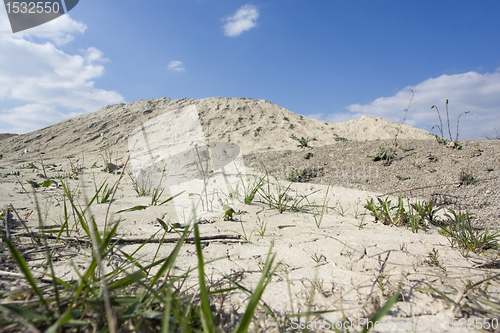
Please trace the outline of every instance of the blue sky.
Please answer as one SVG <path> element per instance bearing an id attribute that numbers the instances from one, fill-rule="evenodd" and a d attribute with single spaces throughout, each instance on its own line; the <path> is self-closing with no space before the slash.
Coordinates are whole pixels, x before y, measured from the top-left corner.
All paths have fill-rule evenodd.
<path id="1" fill-rule="evenodd" d="M 448 98 L 453 138 L 455 133 L 457 115 L 467 110 L 471 112 L 461 117 L 460 139 L 483 139 L 484 132 L 493 135 L 495 127 L 500 133 L 500 5 L 499 1 L 431 0 L 408 1 L 394 0 L 326 0 L 322 1 L 276 0 L 269 1 L 207 0 L 138 1 L 126 0 L 82 0 L 69 14 L 35 28 L 12 35 L 4 6 L 0 10 L 0 132 L 25 133 L 83 113 L 95 111 L 108 104 L 164 97 L 172 98 L 243 97 L 268 100 L 305 116 L 335 122 L 358 119 L 363 115 L 374 115 L 400 123 L 411 97 L 411 88 L 416 92 L 405 123 L 428 130 L 440 122 L 431 106 L 437 105 L 443 117 Z"/>

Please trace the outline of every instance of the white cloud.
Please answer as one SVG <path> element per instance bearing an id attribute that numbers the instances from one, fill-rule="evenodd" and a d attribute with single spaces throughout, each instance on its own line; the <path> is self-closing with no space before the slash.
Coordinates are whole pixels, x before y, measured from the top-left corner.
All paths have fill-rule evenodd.
<path id="1" fill-rule="evenodd" d="M 483 132 L 494 133 L 494 128 L 500 131 L 500 71 L 482 74 L 474 72 L 452 75 L 444 75 L 426 80 L 414 86 L 410 86 L 398 92 L 393 97 L 381 97 L 366 105 L 354 104 L 347 107 L 350 112 L 330 115 L 327 120 L 336 122 L 357 119 L 364 115 L 372 115 L 396 122 L 401 122 L 411 97 L 411 88 L 416 93 L 404 123 L 410 125 L 430 131 L 434 125 L 440 125 L 437 111 L 430 106 L 437 105 L 443 122 L 445 137 L 449 137 L 446 116 L 445 101 L 449 99 L 450 124 L 453 140 L 456 134 L 457 118 L 463 111 L 470 111 L 470 114 L 463 115 L 460 119 L 460 139 L 484 139 Z M 435 134 L 441 134 L 437 128 L 431 131 Z"/>
<path id="2" fill-rule="evenodd" d="M 257 26 L 257 22 L 256 21 L 259 16 L 259 12 L 255 6 L 248 4 L 239 8 L 236 13 L 232 16 L 224 18 L 223 21 L 227 22 L 223 28 L 226 36 L 230 37 L 234 37 L 238 36 L 243 32 Z"/>
<path id="3" fill-rule="evenodd" d="M 168 66 L 168 70 L 178 72 L 182 72 L 186 69 L 183 67 L 182 66 L 183 62 L 181 61 L 170 61 Z"/>
<path id="4" fill-rule="evenodd" d="M 6 12 L 0 11 L 0 70 L 0 101 L 4 106 L 8 105 L 12 108 L 0 110 L 0 115 L 3 120 L 0 124 L 0 132 L 26 133 L 83 113 L 95 111 L 106 105 L 115 103 L 124 102 L 124 98 L 116 92 L 101 89 L 94 87 L 94 79 L 103 75 L 105 70 L 103 64 L 109 60 L 105 58 L 100 50 L 90 47 L 74 55 L 68 54 L 57 47 L 74 39 L 74 35 L 83 33 L 87 27 L 83 24 L 75 21 L 66 15 L 42 25 L 25 31 L 21 33 L 11 34 Z"/>

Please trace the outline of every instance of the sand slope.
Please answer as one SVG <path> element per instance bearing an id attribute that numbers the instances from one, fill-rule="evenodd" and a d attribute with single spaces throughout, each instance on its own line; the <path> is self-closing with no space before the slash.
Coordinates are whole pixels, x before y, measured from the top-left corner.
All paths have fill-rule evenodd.
<path id="1" fill-rule="evenodd" d="M 105 107 L 93 113 L 82 115 L 33 132 L 0 141 L 0 149 L 6 153 L 13 152 L 22 153 L 27 149 L 32 152 L 39 150 L 44 152 L 57 151 L 57 154 L 71 155 L 83 151 L 87 153 L 97 152 L 107 144 L 117 151 L 125 152 L 127 148 L 127 137 L 132 130 L 143 123 L 163 113 L 193 104 L 197 106 L 201 123 L 206 136 L 212 140 L 236 143 L 246 150 L 279 149 L 292 149 L 296 147 L 296 142 L 290 138 L 291 133 L 300 138 L 315 137 L 318 141 L 312 141 L 311 146 L 318 146 L 335 143 L 335 135 L 351 140 L 392 139 L 399 128 L 398 124 L 377 117 L 365 116 L 360 119 L 341 123 L 331 123 L 306 118 L 265 100 L 255 100 L 247 98 L 210 98 L 198 100 L 187 99 L 173 100 L 165 98 L 151 100 L 142 100 L 129 104 L 118 104 Z M 432 138 L 431 133 L 403 124 L 399 138 L 424 139 Z"/>

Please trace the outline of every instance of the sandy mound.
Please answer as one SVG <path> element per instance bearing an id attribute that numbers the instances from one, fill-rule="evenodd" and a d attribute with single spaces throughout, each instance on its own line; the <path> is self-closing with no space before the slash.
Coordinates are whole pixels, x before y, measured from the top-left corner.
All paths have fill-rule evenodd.
<path id="1" fill-rule="evenodd" d="M 153 100 L 142 100 L 129 104 L 118 104 L 105 107 L 96 112 L 79 116 L 27 134 L 9 138 L 0 142 L 0 149 L 4 152 L 34 152 L 38 150 L 48 153 L 54 150 L 59 157 L 62 151 L 64 155 L 74 155 L 82 151 L 87 153 L 100 151 L 107 143 L 116 151 L 127 152 L 127 136 L 138 126 L 166 112 L 190 105 L 196 105 L 205 135 L 213 141 L 231 142 L 240 145 L 244 150 L 281 149 L 293 149 L 298 144 L 289 136 L 316 138 L 318 141 L 311 141 L 311 147 L 337 143 L 336 139 L 361 140 L 392 139 L 399 128 L 398 124 L 376 117 L 364 116 L 360 119 L 341 123 L 330 123 L 306 118 L 265 100 L 255 100 L 247 98 L 210 98 L 199 100 L 188 99 L 174 100 L 162 98 Z M 403 125 L 399 137 L 403 139 L 429 139 L 433 136 L 426 131 Z"/>

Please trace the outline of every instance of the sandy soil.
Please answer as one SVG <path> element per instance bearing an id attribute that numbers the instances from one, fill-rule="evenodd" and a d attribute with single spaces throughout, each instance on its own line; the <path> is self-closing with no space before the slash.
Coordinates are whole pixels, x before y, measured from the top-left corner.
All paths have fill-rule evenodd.
<path id="1" fill-rule="evenodd" d="M 203 135 L 211 142 L 230 142 L 240 145 L 244 163 L 244 173 L 228 175 L 230 185 L 217 194 L 225 204 L 231 205 L 235 212 L 232 220 L 225 219 L 223 209 L 215 196 L 204 204 L 213 206 L 213 214 L 207 214 L 200 224 L 202 236 L 228 235 L 232 237 L 204 241 L 204 259 L 215 261 L 207 266 L 210 281 L 231 276 L 250 289 L 256 284 L 269 249 L 276 254 L 279 265 L 263 296 L 264 300 L 279 317 L 308 310 L 331 311 L 309 320 L 337 322 L 346 318 L 352 321 L 370 317 L 400 287 L 403 294 L 384 320 L 407 325 L 420 320 L 421 326 L 392 331 L 412 331 L 427 332 L 431 322 L 436 333 L 450 331 L 446 323 L 454 318 L 487 317 L 492 315 L 453 306 L 430 288 L 445 292 L 458 303 L 464 305 L 469 299 L 460 296 L 467 286 L 499 273 L 498 250 L 482 254 L 471 253 L 467 259 L 433 226 L 414 234 L 408 228 L 378 224 L 364 209 L 365 201 L 390 192 L 393 203 L 401 193 L 426 201 L 436 197 L 455 209 L 471 209 L 480 219 L 480 226 L 498 229 L 499 161 L 500 147 L 497 141 L 463 142 L 463 150 L 455 150 L 439 145 L 429 132 L 371 117 L 340 124 L 333 124 L 307 119 L 266 101 L 246 99 L 171 100 L 167 98 L 106 107 L 95 113 L 78 117 L 38 131 L 0 141 L 1 205 L 15 207 L 11 230 L 12 234 L 24 232 L 21 220 L 33 230 L 40 228 L 34 198 L 39 202 L 44 228 L 53 229 L 63 224 L 64 193 L 61 182 L 68 186 L 82 207 L 103 183 L 111 186 L 120 180 L 112 205 L 94 202 L 90 208 L 100 229 L 104 228 L 107 214 L 120 223 L 117 234 L 132 241 L 119 246 L 129 254 L 140 246 L 132 240 L 149 237 L 162 230 L 157 218 L 169 223 L 184 222 L 175 205 L 151 205 L 151 196 L 138 196 L 135 190 L 132 162 L 122 169 L 129 156 L 129 134 L 142 125 L 146 132 L 153 128 L 151 121 L 168 111 L 196 104 Z M 83 269 L 88 262 L 91 249 L 80 240 L 58 242 L 57 276 L 66 281 L 77 278 L 74 268 Z M 288 188 L 285 198 L 289 206 L 296 199 L 305 205 L 302 210 L 285 209 L 282 213 L 266 204 L 261 191 L 249 206 L 241 202 L 244 190 L 263 176 L 264 166 L 270 176 L 263 189 L 275 194 Z M 390 145 L 398 130 L 401 148 L 391 164 L 385 165 L 366 156 Z M 136 253 L 145 263 L 170 253 L 174 244 L 163 244 L 157 254 L 158 243 L 150 242 Z M 185 243 L 175 267 L 181 273 L 197 266 L 194 244 Z M 462 168 L 473 170 L 476 183 L 457 186 Z M 26 256 L 41 279 L 43 254 L 33 253 Z M 499 303 L 499 279 L 492 279 L 488 289 L 488 300 Z M 0 290 L 9 290 L 24 284 L 21 280 L 2 276 Z M 290 172 L 310 167 L 310 173 L 288 187 Z M 85 235 L 72 216 L 68 220 L 72 237 L 83 240 Z M 227 305 L 230 309 L 241 312 L 247 299 L 238 294 Z M 298 148 L 290 135 L 318 139 L 310 142 L 313 148 Z M 2 271 L 14 273 L 18 271 L 11 259 L 2 255 Z M 267 318 L 257 322 L 260 330 L 274 331 L 277 325 Z M 45 175 L 56 183 L 33 190 L 27 181 L 42 183 Z M 112 269 L 125 258 L 117 254 L 107 259 L 107 269 Z M 18 244 L 25 252 L 34 248 L 26 237 L 21 237 Z M 164 199 L 176 193 L 161 180 Z M 298 327 L 291 321 L 283 324 L 289 331 Z M 438 188 L 415 190 L 410 189 L 437 184 Z M 139 205 L 147 207 L 137 211 L 126 210 Z M 322 205 L 326 207 L 323 218 L 318 222 Z M 195 286 L 198 278 L 194 276 L 189 282 Z M 214 171 L 214 182 L 222 175 Z M 168 237 L 175 238 L 178 234 L 173 230 Z M 471 330 L 456 328 L 457 333 Z M 374 331 L 391 331 L 386 327 Z"/>

